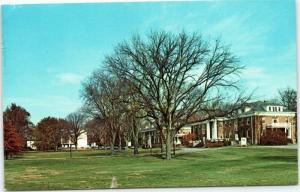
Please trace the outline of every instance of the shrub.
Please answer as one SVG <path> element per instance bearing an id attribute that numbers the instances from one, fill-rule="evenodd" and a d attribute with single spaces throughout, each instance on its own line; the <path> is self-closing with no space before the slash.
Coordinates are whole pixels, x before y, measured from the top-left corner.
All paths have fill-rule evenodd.
<path id="1" fill-rule="evenodd" d="M 193 147 L 199 148 L 204 146 L 204 143 L 202 141 L 200 142 Z"/>
<path id="2" fill-rule="evenodd" d="M 192 146 L 192 142 L 196 137 L 197 136 L 193 133 L 189 133 L 189 134 L 183 136 L 181 140 L 182 145 L 186 146 L 190 146 L 188 147 Z"/>
<path id="3" fill-rule="evenodd" d="M 260 140 L 260 144 L 263 145 L 287 145 L 288 143 L 288 141 L 286 137 L 286 134 L 282 132 L 278 131 L 271 131 L 266 133 L 265 133 L 261 136 Z"/>
<path id="4" fill-rule="evenodd" d="M 224 140 L 223 143 L 224 146 L 230 146 L 231 145 L 231 141 L 229 140 Z"/>
<path id="5" fill-rule="evenodd" d="M 206 142 L 206 146 L 207 148 L 218 147 L 222 147 L 223 146 L 223 142 L 221 141 L 211 141 L 207 140 Z"/>

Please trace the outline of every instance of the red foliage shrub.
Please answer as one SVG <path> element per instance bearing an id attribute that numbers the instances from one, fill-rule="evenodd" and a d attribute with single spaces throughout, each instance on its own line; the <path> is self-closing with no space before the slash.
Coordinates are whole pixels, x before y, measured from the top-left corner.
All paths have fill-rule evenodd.
<path id="1" fill-rule="evenodd" d="M 287 145 L 288 143 L 288 141 L 285 133 L 280 131 L 270 131 L 268 132 L 263 134 L 260 139 L 260 145 Z"/>
<path id="2" fill-rule="evenodd" d="M 181 140 L 182 145 L 187 146 L 191 146 L 191 142 L 196 138 L 196 135 L 194 133 L 190 133 L 188 134 L 183 136 Z"/>
<path id="3" fill-rule="evenodd" d="M 221 141 L 211 141 L 207 140 L 206 142 L 206 146 L 207 148 L 218 147 L 222 147 L 223 146 L 223 142 Z"/>

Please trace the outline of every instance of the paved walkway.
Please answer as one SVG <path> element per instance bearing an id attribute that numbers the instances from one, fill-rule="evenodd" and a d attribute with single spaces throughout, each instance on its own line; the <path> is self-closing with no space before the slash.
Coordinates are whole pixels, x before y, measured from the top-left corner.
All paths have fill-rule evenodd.
<path id="1" fill-rule="evenodd" d="M 184 147 L 178 152 L 183 153 L 187 153 L 200 152 L 206 150 L 217 150 L 227 148 L 227 147 L 208 148 L 186 148 Z M 255 145 L 251 145 L 248 147 L 257 148 L 274 148 L 291 149 L 297 149 L 298 147 L 298 145 L 296 144 L 290 144 L 288 145 L 283 145 L 271 146 Z M 231 146 L 229 147 L 233 147 L 235 146 Z M 237 145 L 236 147 L 238 147 Z M 246 146 L 245 148 L 247 148 Z"/>
<path id="2" fill-rule="evenodd" d="M 185 153 L 190 153 L 203 151 L 208 149 L 206 148 L 188 148 L 182 147 L 184 148 L 181 148 L 180 152 Z"/>
<path id="3" fill-rule="evenodd" d="M 199 152 L 207 150 L 219 150 L 227 148 L 228 147 L 222 147 L 208 148 L 187 148 L 183 147 L 179 152 L 184 153 L 188 153 Z"/>
<path id="4" fill-rule="evenodd" d="M 263 148 L 276 148 L 291 149 L 298 149 L 298 145 L 296 144 L 291 144 L 287 145 L 276 145 L 272 146 L 258 145 L 252 147 Z"/>

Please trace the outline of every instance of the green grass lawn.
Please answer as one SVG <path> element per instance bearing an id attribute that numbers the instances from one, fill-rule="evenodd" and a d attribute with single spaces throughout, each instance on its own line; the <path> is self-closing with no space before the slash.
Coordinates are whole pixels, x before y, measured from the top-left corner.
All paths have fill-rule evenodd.
<path id="1" fill-rule="evenodd" d="M 226 147 L 217 149 L 209 149 L 197 152 L 189 153 L 178 153 L 173 159 L 169 161 L 161 159 L 158 155 L 151 155 L 149 151 L 144 150 L 139 156 L 134 157 L 131 150 L 118 153 L 113 157 L 109 156 L 109 151 L 96 150 L 80 151 L 73 152 L 73 158 L 70 160 L 68 152 L 28 152 L 17 158 L 10 160 L 5 160 L 5 189 L 11 190 L 76 189 L 109 188 L 113 177 L 116 177 L 119 188 L 155 187 L 185 187 L 208 186 L 233 186 L 256 185 L 294 185 L 298 183 L 297 168 L 297 149 L 291 149 L 262 148 L 252 147 L 247 147 L 243 148 L 235 147 Z"/>

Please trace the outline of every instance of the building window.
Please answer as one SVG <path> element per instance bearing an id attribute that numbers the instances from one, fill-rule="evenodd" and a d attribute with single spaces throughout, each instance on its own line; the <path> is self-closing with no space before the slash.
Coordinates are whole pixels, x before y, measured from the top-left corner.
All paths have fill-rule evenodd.
<path id="1" fill-rule="evenodd" d="M 269 105 L 269 111 L 271 111 L 271 107 Z"/>
<path id="2" fill-rule="evenodd" d="M 273 123 L 278 123 L 277 119 L 273 119 Z"/>

